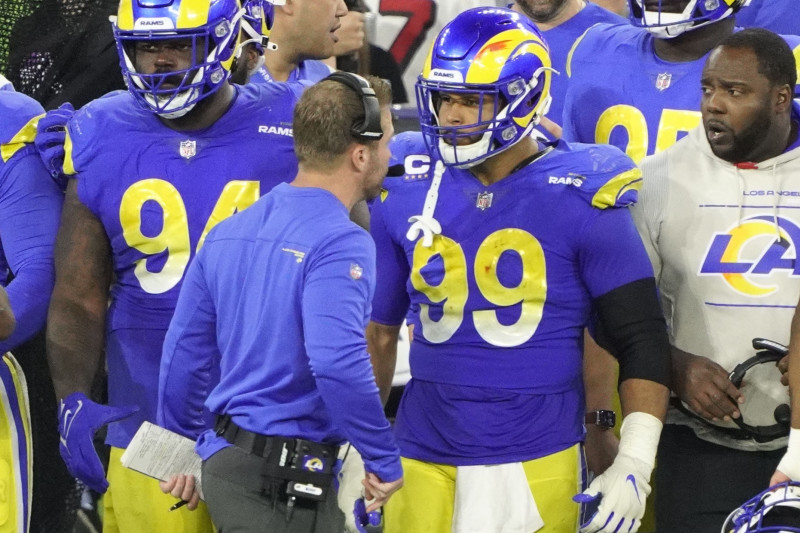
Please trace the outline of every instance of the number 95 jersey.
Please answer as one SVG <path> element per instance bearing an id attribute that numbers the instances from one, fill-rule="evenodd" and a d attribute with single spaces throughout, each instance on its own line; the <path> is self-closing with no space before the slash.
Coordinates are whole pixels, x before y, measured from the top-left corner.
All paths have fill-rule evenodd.
<path id="1" fill-rule="evenodd" d="M 103 224 L 111 244 L 116 279 L 113 287 L 108 329 L 129 328 L 166 329 L 173 313 L 182 280 L 189 262 L 202 245 L 207 234 L 218 222 L 249 206 L 278 183 L 293 180 L 297 169 L 292 137 L 292 110 L 305 84 L 270 84 L 239 87 L 230 107 L 220 119 L 204 130 L 181 132 L 166 127 L 153 113 L 138 107 L 128 92 L 118 91 L 92 102 L 79 111 L 69 123 L 64 172 L 77 175 L 77 196 Z"/>
<path id="2" fill-rule="evenodd" d="M 640 162 L 645 156 L 660 152 L 671 146 L 700 124 L 701 76 L 708 54 L 692 61 L 678 62 L 666 61 L 657 56 L 654 46 L 655 38 L 645 30 L 625 24 L 620 25 L 598 24 L 588 29 L 573 46 L 566 70 L 570 78 L 563 108 L 563 139 L 572 142 L 611 144 L 626 152 L 636 163 Z M 796 59 L 800 59 L 800 38 L 793 36 L 783 36 L 794 52 Z"/>
<path id="3" fill-rule="evenodd" d="M 425 248 L 420 235 L 414 242 L 406 238 L 410 217 L 421 214 L 433 173 L 433 163 L 425 163 L 416 134 L 400 134 L 393 140 L 392 151 L 397 162 L 406 162 L 406 176 L 387 179 L 385 192 L 372 209 L 371 231 L 376 242 L 377 270 L 372 320 L 380 324 L 399 325 L 406 316 L 413 330 L 410 359 L 413 389 L 421 382 L 519 392 L 530 395 L 566 395 L 569 399 L 555 416 L 570 421 L 571 435 L 560 442 L 529 446 L 546 432 L 532 427 L 529 434 L 520 436 L 516 427 L 505 433 L 525 440 L 523 445 L 516 437 L 477 443 L 485 449 L 498 451 L 500 446 L 534 449 L 544 454 L 570 446 L 582 438 L 582 333 L 589 322 L 592 300 L 628 283 L 654 275 L 627 208 L 617 209 L 635 201 L 642 176 L 631 160 L 614 147 L 560 143 L 545 147 L 536 160 L 490 186 L 483 185 L 467 170 L 448 168 L 442 177 L 434 214 L 443 231 Z M 482 464 L 469 459 L 448 457 L 441 449 L 409 452 L 408 433 L 424 433 L 423 422 L 410 421 L 401 404 L 398 436 L 404 456 L 450 464 Z M 484 414 L 492 400 L 470 401 L 472 411 L 459 413 L 458 418 L 497 427 L 507 422 Z M 418 410 L 420 418 L 434 419 L 447 400 Z M 445 429 L 461 423 L 446 415 L 430 425 Z M 511 461 L 532 459 L 532 455 L 515 458 L 511 451 L 503 459 Z M 519 411 L 508 419 L 521 426 Z M 414 393 L 407 388 L 403 403 Z"/>

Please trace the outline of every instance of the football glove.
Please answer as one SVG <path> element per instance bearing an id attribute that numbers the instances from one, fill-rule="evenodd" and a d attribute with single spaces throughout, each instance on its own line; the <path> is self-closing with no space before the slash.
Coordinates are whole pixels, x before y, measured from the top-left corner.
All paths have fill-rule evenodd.
<path id="1" fill-rule="evenodd" d="M 367 505 L 363 497 L 356 499 L 354 506 L 353 513 L 355 520 L 355 525 L 357 533 L 378 533 L 382 532 L 382 515 L 380 511 L 374 511 L 367 514 L 366 507 Z"/>
<path id="2" fill-rule="evenodd" d="M 618 453 L 612 465 L 602 474 L 595 478 L 585 491 L 575 496 L 573 500 L 586 506 L 599 501 L 596 510 L 580 528 L 580 533 L 613 533 L 622 531 L 634 533 L 639 529 L 645 509 L 647 495 L 651 492 L 649 481 L 655 462 L 655 457 L 662 424 L 657 418 L 645 413 L 637 412 L 628 415 L 623 422 Z"/>
<path id="3" fill-rule="evenodd" d="M 339 459 L 343 461 L 341 469 L 337 475 L 338 483 L 338 489 L 337 498 L 339 507 L 345 515 L 345 530 L 349 533 L 371 533 L 380 529 L 373 529 L 381 524 L 381 514 L 377 511 L 367 513 L 364 498 L 364 488 L 362 482 L 365 478 L 365 470 L 363 460 L 359 452 L 351 444 L 346 444 L 340 447 Z"/>
<path id="4" fill-rule="evenodd" d="M 138 411 L 138 407 L 114 407 L 97 404 L 81 393 L 74 393 L 60 401 L 59 414 L 60 453 L 70 473 L 96 492 L 105 494 L 108 484 L 103 467 L 95 448 L 93 438 L 97 430 L 107 424 L 127 417 Z"/>
<path id="5" fill-rule="evenodd" d="M 44 117 L 39 120 L 37 127 L 37 132 L 34 143 L 42 161 L 53 179 L 63 192 L 66 188 L 67 178 L 63 175 L 62 168 L 65 154 L 64 147 L 67 123 L 75 111 L 72 105 L 67 102 L 56 109 L 48 111 Z"/>

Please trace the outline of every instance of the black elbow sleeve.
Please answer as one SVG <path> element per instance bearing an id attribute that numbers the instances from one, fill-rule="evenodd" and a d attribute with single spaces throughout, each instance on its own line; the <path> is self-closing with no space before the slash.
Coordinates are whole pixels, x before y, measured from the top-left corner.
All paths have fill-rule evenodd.
<path id="1" fill-rule="evenodd" d="M 595 299 L 593 303 L 596 317 L 595 341 L 617 358 L 620 367 L 619 382 L 632 378 L 643 379 L 659 383 L 669 387 L 671 383 L 671 357 L 666 325 L 658 300 L 654 278 L 645 278 L 621 286 Z"/>

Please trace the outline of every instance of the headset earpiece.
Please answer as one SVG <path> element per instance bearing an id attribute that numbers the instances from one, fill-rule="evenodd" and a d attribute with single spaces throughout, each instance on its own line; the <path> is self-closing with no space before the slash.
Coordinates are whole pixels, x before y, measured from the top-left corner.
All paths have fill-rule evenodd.
<path id="1" fill-rule="evenodd" d="M 357 93 L 361 100 L 364 111 L 365 117 L 363 121 L 358 121 L 351 126 L 351 132 L 355 138 L 361 141 L 372 141 L 381 139 L 383 135 L 381 124 L 381 115 L 380 106 L 376 95 L 374 91 L 367 80 L 358 75 L 342 71 L 336 71 L 324 79 L 329 80 L 336 81 L 345 85 Z"/>

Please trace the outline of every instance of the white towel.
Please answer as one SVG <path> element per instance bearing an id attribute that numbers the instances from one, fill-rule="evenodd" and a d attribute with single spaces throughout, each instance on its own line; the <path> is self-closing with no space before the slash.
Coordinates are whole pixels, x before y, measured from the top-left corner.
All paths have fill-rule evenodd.
<path id="1" fill-rule="evenodd" d="M 518 462 L 509 464 L 466 466 L 457 467 L 455 498 L 452 533 L 532 533 L 542 528 L 544 524 L 530 490 L 522 464 Z"/>

